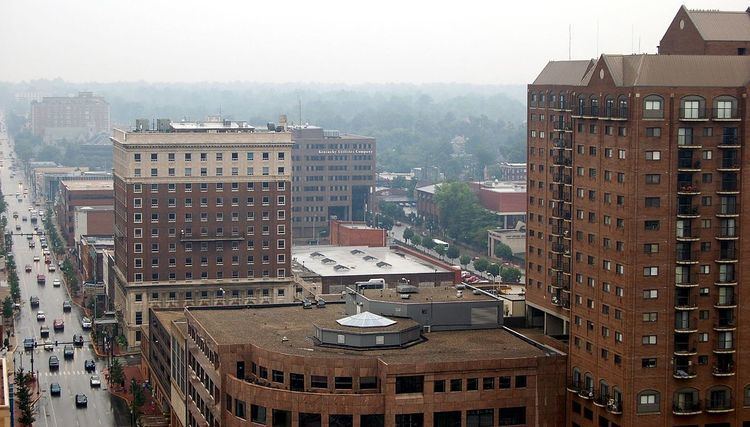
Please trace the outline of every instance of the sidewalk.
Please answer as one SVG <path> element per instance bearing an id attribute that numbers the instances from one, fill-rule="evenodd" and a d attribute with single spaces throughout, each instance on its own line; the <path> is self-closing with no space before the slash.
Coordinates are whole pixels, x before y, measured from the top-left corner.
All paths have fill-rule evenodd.
<path id="1" fill-rule="evenodd" d="M 145 380 L 139 366 L 124 365 L 123 370 L 125 379 L 124 386 L 112 384 L 109 385 L 109 392 L 113 395 L 118 397 L 126 401 L 130 405 L 133 400 L 133 396 L 130 390 L 131 379 L 135 379 L 143 389 L 143 394 L 145 398 L 145 402 L 141 409 L 141 415 L 152 416 L 163 416 L 151 393 L 151 389 L 144 387 Z M 103 373 L 105 379 L 109 383 L 109 370 L 104 368 Z"/>

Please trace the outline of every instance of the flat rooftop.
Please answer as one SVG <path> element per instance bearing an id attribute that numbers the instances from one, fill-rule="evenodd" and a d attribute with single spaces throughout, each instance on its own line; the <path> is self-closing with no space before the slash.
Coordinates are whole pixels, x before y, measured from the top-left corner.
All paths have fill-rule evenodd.
<path id="1" fill-rule="evenodd" d="M 292 246 L 292 256 L 294 260 L 308 270 L 320 276 L 345 276 L 410 274 L 444 272 L 449 271 L 442 267 L 388 247 L 346 246 L 324 246 Z"/>
<path id="2" fill-rule="evenodd" d="M 318 347 L 313 340 L 314 324 L 327 325 L 347 316 L 344 304 L 327 304 L 325 308 L 304 309 L 300 306 L 276 306 L 211 309 L 189 307 L 187 311 L 219 345 L 253 344 L 268 350 L 285 354 L 311 357 L 350 358 L 377 358 L 386 363 L 397 363 L 412 364 L 420 362 L 453 362 L 507 358 L 538 357 L 546 355 L 545 351 L 519 338 L 502 328 L 494 329 L 432 332 L 426 335 L 428 339 L 418 344 L 404 348 L 355 350 L 339 347 Z M 409 319 L 389 317 L 398 322 L 413 322 Z"/>
<path id="3" fill-rule="evenodd" d="M 114 210 L 114 206 L 112 205 L 104 205 L 102 206 L 78 206 L 73 209 L 77 212 L 80 211 L 110 211 Z"/>
<path id="4" fill-rule="evenodd" d="M 173 321 L 186 321 L 185 316 L 184 309 L 181 308 L 176 310 L 169 309 L 165 310 L 156 309 L 153 312 L 159 321 L 163 325 L 169 325 Z"/>
<path id="5" fill-rule="evenodd" d="M 369 230 L 383 230 L 374 227 L 368 226 L 366 223 L 362 222 L 346 222 L 342 221 L 337 223 L 343 227 L 352 229 Z"/>
<path id="6" fill-rule="evenodd" d="M 378 289 L 363 289 L 358 292 L 370 300 L 379 301 L 387 301 L 407 304 L 412 303 L 437 302 L 481 301 L 494 301 L 497 299 L 484 294 L 474 295 L 471 288 L 462 289 L 460 298 L 455 286 L 441 286 L 430 288 L 418 288 L 418 292 L 409 294 L 409 299 L 402 299 L 400 294 L 396 288 Z"/>
<path id="7" fill-rule="evenodd" d="M 109 190 L 113 191 L 113 186 L 114 184 L 112 180 L 64 180 L 59 183 L 64 187 L 65 187 L 70 191 L 82 191 Z"/>

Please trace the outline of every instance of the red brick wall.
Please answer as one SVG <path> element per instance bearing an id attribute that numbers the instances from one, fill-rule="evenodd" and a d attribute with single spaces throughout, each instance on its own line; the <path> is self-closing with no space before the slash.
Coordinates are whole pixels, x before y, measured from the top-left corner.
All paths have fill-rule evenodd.
<path id="1" fill-rule="evenodd" d="M 114 213 L 113 209 L 108 211 L 90 211 L 87 215 L 87 235 L 113 235 L 114 231 Z"/>
<path id="2" fill-rule="evenodd" d="M 347 227 L 347 224 L 365 224 L 358 222 L 345 222 L 334 220 L 330 220 L 330 240 L 332 245 L 343 246 L 358 246 L 381 247 L 386 246 L 386 230 L 380 229 L 369 229 L 353 228 Z"/>
<path id="3" fill-rule="evenodd" d="M 658 47 L 659 54 L 704 55 L 738 55 L 738 48 L 745 48 L 746 52 L 750 53 L 750 42 L 734 41 L 708 41 L 704 40 L 684 9 L 681 8 L 668 28 Z M 684 27 L 680 28 L 680 21 L 684 21 Z"/>
<path id="4" fill-rule="evenodd" d="M 495 192 L 488 189 L 481 188 L 478 192 L 478 197 L 481 205 L 487 209 L 502 213 L 526 212 L 526 192 L 502 193 Z"/>

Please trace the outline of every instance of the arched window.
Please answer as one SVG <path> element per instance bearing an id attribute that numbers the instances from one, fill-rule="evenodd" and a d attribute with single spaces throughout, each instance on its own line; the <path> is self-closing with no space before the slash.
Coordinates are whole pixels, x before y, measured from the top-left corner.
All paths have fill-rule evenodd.
<path id="1" fill-rule="evenodd" d="M 568 106 L 567 98 L 565 93 L 561 92 L 559 95 L 558 99 L 559 109 L 564 110 L 566 110 Z"/>
<path id="2" fill-rule="evenodd" d="M 628 118 L 629 116 L 628 105 L 628 101 L 627 97 L 623 96 L 618 97 L 617 106 L 617 117 L 622 118 Z"/>
<path id="3" fill-rule="evenodd" d="M 530 92 L 529 95 L 529 105 L 533 107 L 536 107 L 537 105 L 537 93 L 535 92 Z"/>
<path id="4" fill-rule="evenodd" d="M 738 119 L 737 99 L 731 96 L 720 96 L 713 99 L 713 118 L 721 120 L 734 119 Z"/>
<path id="5" fill-rule="evenodd" d="M 586 100 L 584 96 L 580 96 L 578 97 L 577 108 L 577 112 L 579 116 L 583 116 L 585 114 L 586 108 Z"/>
<path id="6" fill-rule="evenodd" d="M 574 367 L 572 371 L 572 385 L 576 388 L 581 388 L 582 384 L 581 378 L 581 374 L 580 370 L 576 367 Z"/>
<path id="7" fill-rule="evenodd" d="M 594 380 L 592 374 L 587 372 L 584 376 L 584 389 L 589 395 L 589 397 L 593 397 L 594 384 Z"/>
<path id="8" fill-rule="evenodd" d="M 709 389 L 706 404 L 706 409 L 709 410 L 724 411 L 732 408 L 732 396 L 731 389 L 726 386 L 716 386 Z"/>
<path id="9" fill-rule="evenodd" d="M 660 119 L 664 118 L 664 101 L 662 97 L 658 95 L 649 95 L 644 98 L 643 113 L 643 118 L 648 119 Z"/>
<path id="10" fill-rule="evenodd" d="M 591 112 L 590 116 L 594 117 L 598 117 L 599 115 L 599 101 L 597 97 L 593 96 L 592 96 L 590 100 L 591 108 Z"/>
<path id="11" fill-rule="evenodd" d="M 705 98 L 694 95 L 682 97 L 680 103 L 680 119 L 691 120 L 698 120 L 707 118 L 705 106 Z"/>
<path id="12" fill-rule="evenodd" d="M 638 393 L 636 402 L 637 408 L 637 413 L 648 413 L 659 412 L 660 408 L 660 393 L 655 390 L 644 390 Z"/>
<path id="13" fill-rule="evenodd" d="M 608 383 L 604 380 L 600 380 L 599 385 L 599 398 L 598 401 L 605 405 L 610 397 L 609 392 L 610 392 Z"/>
<path id="14" fill-rule="evenodd" d="M 608 95 L 605 99 L 604 110 L 604 117 L 608 117 L 608 118 L 616 116 L 615 111 L 615 103 L 614 98 Z"/>
<path id="15" fill-rule="evenodd" d="M 691 388 L 686 388 L 675 391 L 673 398 L 673 412 L 679 414 L 687 414 L 699 411 L 700 403 L 699 393 L 697 389 Z"/>
<path id="16" fill-rule="evenodd" d="M 622 394 L 621 390 L 617 387 L 612 387 L 612 393 L 610 397 L 607 402 L 607 410 L 613 413 L 617 414 L 622 413 Z"/>
<path id="17" fill-rule="evenodd" d="M 750 385 L 746 385 L 744 388 L 743 397 L 743 406 L 747 406 L 746 407 L 750 406 Z"/>
<path id="18" fill-rule="evenodd" d="M 550 94 L 549 99 L 549 105 L 551 108 L 555 108 L 556 106 L 557 98 L 555 94 Z"/>

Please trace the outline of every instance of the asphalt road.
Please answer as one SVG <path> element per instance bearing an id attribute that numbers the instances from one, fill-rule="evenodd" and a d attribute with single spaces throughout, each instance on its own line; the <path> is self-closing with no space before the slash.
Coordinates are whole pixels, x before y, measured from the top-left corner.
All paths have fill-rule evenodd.
<path id="1" fill-rule="evenodd" d="M 15 332 L 18 345 L 17 350 L 13 355 L 17 367 L 21 366 L 27 371 L 31 369 L 33 352 L 33 366 L 39 374 L 41 395 L 37 404 L 37 420 L 35 426 L 71 427 L 118 426 L 130 426 L 130 419 L 127 407 L 121 400 L 110 395 L 101 371 L 106 365 L 106 359 L 98 360 L 90 345 L 90 335 L 83 331 L 81 324 L 82 312 L 73 304 L 73 310 L 64 314 L 62 304 L 69 299 L 65 286 L 53 287 L 53 279 L 63 280 L 60 270 L 48 273 L 38 236 L 34 236 L 35 248 L 29 248 L 27 237 L 23 235 L 13 235 L 13 250 L 20 280 L 22 305 L 20 315 L 16 317 Z M 33 233 L 33 226 L 29 220 L 22 222 L 22 216 L 30 217 L 29 207 L 33 205 L 30 196 L 22 196 L 25 185 L 23 173 L 17 167 L 14 179 L 10 179 L 12 161 L 8 158 L 11 151 L 6 134 L 0 133 L 0 148 L 3 152 L 0 170 L 0 182 L 8 207 L 9 228 L 15 233 Z M 74 334 L 83 334 L 85 339 L 84 347 L 75 347 L 73 360 L 65 360 L 63 356 L 63 342 L 71 343 Z M 90 374 L 84 372 L 85 359 L 95 359 L 96 369 L 103 382 L 101 388 L 92 388 L 89 383 Z M 39 326 L 44 324 L 50 327 L 50 341 L 61 343 L 51 351 L 43 349 Z M 33 337 L 39 342 L 39 346 L 31 353 L 23 350 L 23 339 Z M 88 397 L 88 408 L 75 408 L 75 396 L 80 392 Z M 60 360 L 59 371 L 50 371 L 48 364 L 49 358 L 54 353 Z M 62 390 L 61 396 L 52 397 L 49 393 L 50 383 L 60 383 Z M 55 319 L 64 319 L 64 331 L 58 332 L 53 331 L 52 324 Z M 30 296 L 39 296 L 41 307 L 32 309 L 29 303 Z M 47 281 L 46 285 L 37 285 L 36 274 L 45 274 Z M 37 321 L 37 310 L 45 311 L 46 321 Z M 26 273 L 24 267 L 27 263 L 32 265 L 32 273 Z M 31 261 L 34 255 L 41 257 L 39 262 Z M 15 193 L 21 193 L 21 202 L 17 201 Z M 21 231 L 15 231 L 16 224 L 21 224 Z M 17 220 L 13 219 L 14 210 L 19 216 Z M 36 206 L 37 211 L 45 208 Z M 39 226 L 43 227 L 39 217 Z"/>

